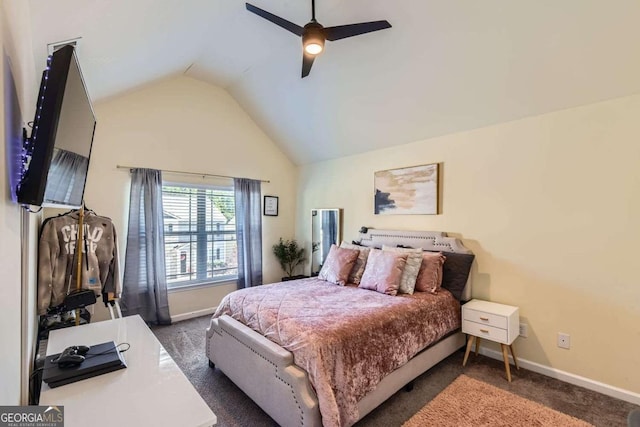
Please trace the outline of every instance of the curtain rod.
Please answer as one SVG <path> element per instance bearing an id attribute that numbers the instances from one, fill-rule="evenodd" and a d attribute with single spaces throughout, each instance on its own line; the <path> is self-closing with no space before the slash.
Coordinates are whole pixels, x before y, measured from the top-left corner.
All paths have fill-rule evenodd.
<path id="1" fill-rule="evenodd" d="M 234 179 L 238 177 L 224 175 L 204 173 L 186 172 L 182 171 L 168 170 L 162 170 L 162 172 L 185 175 L 205 177 L 210 177 L 227 178 Z M 120 165 L 116 165 L 117 169 L 126 169 L 130 170 L 134 169 L 138 169 L 139 167 Z M 260 180 L 259 181 L 265 183 L 270 183 L 270 180 Z"/>

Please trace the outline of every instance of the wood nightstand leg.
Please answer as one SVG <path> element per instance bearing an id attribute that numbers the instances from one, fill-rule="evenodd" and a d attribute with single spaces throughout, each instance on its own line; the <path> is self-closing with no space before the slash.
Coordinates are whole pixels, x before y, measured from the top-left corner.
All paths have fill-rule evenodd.
<path id="1" fill-rule="evenodd" d="M 517 370 L 519 370 L 519 368 L 516 356 L 513 349 L 513 345 L 509 345 L 509 348 L 514 361 L 514 364 Z"/>
<path id="2" fill-rule="evenodd" d="M 476 337 L 475 340 L 475 355 L 477 356 L 479 352 L 479 346 L 481 339 L 480 337 Z"/>
<path id="3" fill-rule="evenodd" d="M 507 345 L 503 344 L 501 344 L 506 373 L 508 381 L 511 382 L 510 364 L 509 363 L 508 352 Z"/>
<path id="4" fill-rule="evenodd" d="M 465 354 L 463 362 L 463 367 L 466 365 L 469 354 L 471 349 L 473 345 L 473 343 L 476 338 L 475 336 L 469 334 L 468 339 Z"/>

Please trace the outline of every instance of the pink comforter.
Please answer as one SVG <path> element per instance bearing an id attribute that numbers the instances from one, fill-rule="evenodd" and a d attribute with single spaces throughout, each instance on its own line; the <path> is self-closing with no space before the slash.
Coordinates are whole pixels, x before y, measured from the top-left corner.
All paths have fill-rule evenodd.
<path id="1" fill-rule="evenodd" d="M 418 352 L 460 326 L 460 303 L 447 291 L 442 291 L 437 295 L 422 292 L 411 295 L 391 296 L 350 286 L 342 287 L 313 278 L 292 281 L 239 290 L 226 296 L 213 316 L 217 317 L 226 314 L 243 323 L 293 353 L 296 364 L 307 372 L 317 395 L 324 426 L 350 426 L 358 420 L 357 402 L 375 387 L 387 375 L 404 364 Z"/>

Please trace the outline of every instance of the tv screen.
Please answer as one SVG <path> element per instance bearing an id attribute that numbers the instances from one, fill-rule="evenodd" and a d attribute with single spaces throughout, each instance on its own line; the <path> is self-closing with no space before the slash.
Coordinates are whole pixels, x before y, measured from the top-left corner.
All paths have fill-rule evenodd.
<path id="1" fill-rule="evenodd" d="M 18 199 L 19 203 L 41 206 L 78 207 L 82 204 L 86 179 L 96 122 L 93 110 L 73 46 L 69 45 L 54 52 L 50 58 L 48 66 L 43 73 L 31 137 L 29 142 L 32 152 L 27 152 L 26 168 L 18 190 Z"/>

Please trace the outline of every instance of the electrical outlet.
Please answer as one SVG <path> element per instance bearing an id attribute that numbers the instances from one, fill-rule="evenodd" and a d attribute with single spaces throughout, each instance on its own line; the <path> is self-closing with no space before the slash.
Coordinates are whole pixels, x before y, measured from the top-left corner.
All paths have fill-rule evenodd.
<path id="1" fill-rule="evenodd" d="M 526 338 L 528 335 L 528 325 L 524 323 L 520 323 L 519 326 L 519 336 Z"/>
<path id="2" fill-rule="evenodd" d="M 557 343 L 558 347 L 566 349 L 570 349 L 570 335 L 565 333 L 559 332 L 557 338 Z"/>

